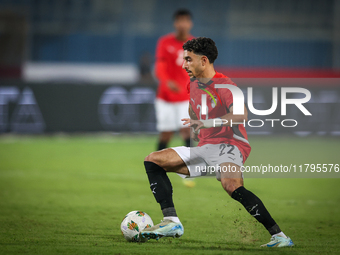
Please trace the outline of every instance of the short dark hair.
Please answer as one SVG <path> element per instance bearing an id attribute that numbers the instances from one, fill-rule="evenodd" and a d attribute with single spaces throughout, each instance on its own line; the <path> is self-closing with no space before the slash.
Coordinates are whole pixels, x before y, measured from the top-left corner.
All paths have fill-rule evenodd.
<path id="1" fill-rule="evenodd" d="M 187 9 L 178 9 L 173 15 L 173 20 L 176 20 L 178 17 L 183 16 L 189 16 L 192 20 L 192 13 Z"/>
<path id="2" fill-rule="evenodd" d="M 209 60 L 210 63 L 214 63 L 218 55 L 218 51 L 214 41 L 212 39 L 204 37 L 200 37 L 189 40 L 185 44 L 184 42 L 183 49 L 194 53 L 195 54 L 202 55 L 206 56 Z"/>

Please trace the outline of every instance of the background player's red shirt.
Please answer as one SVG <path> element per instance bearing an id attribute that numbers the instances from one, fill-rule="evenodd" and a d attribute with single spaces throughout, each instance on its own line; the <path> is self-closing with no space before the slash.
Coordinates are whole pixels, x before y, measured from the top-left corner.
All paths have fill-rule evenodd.
<path id="1" fill-rule="evenodd" d="M 176 35 L 172 33 L 164 36 L 159 39 L 157 44 L 156 55 L 156 61 L 155 65 L 156 75 L 159 81 L 159 85 L 157 93 L 157 98 L 159 98 L 169 102 L 177 102 L 189 100 L 186 86 L 189 81 L 189 76 L 183 68 L 182 70 L 183 58 L 183 49 L 182 47 L 185 42 L 184 41 L 180 41 L 174 36 Z M 167 83 L 170 80 L 175 81 L 179 86 L 181 90 L 178 92 L 173 92 L 168 88 Z M 189 37 L 189 40 L 193 38 L 195 37 Z"/>
<path id="2" fill-rule="evenodd" d="M 188 83 L 187 89 L 190 94 L 190 103 L 194 112 L 199 119 L 211 119 L 221 117 L 229 112 L 229 108 L 232 106 L 233 102 L 232 94 L 229 89 L 223 88 L 215 89 L 213 84 L 227 84 L 236 85 L 231 79 L 224 75 L 216 72 L 216 74 L 211 81 L 206 84 L 200 83 L 196 80 Z M 242 124 L 238 125 L 233 125 L 233 127 L 227 126 L 204 129 L 200 129 L 198 137 L 200 140 L 198 146 L 202 146 L 206 144 L 217 144 L 226 143 L 237 146 L 243 155 L 243 161 L 245 161 L 250 154 L 251 148 L 248 142 L 247 134 L 244 126 Z M 202 107 L 201 99 L 203 94 L 207 94 L 207 109 L 208 107 L 207 115 L 202 115 L 201 109 Z M 215 97 L 215 102 L 210 95 L 206 93 L 203 89 L 208 91 Z"/>

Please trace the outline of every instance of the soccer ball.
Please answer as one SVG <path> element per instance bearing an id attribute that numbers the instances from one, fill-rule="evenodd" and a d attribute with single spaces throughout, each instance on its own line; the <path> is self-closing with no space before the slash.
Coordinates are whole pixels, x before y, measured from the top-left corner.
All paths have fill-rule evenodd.
<path id="1" fill-rule="evenodd" d="M 152 220 L 150 216 L 144 212 L 140 211 L 130 211 L 124 218 L 121 224 L 121 231 L 126 240 L 132 242 L 136 242 L 140 241 L 139 238 L 139 234 L 143 229 L 151 227 L 154 225 Z"/>

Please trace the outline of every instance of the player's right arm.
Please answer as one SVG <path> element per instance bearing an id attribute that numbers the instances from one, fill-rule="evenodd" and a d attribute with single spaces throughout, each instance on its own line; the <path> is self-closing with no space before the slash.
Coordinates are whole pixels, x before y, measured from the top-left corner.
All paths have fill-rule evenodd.
<path id="1" fill-rule="evenodd" d="M 197 116 L 193 110 L 191 105 L 189 102 L 189 110 L 188 108 L 190 118 L 194 120 L 198 120 Z"/>
<path id="2" fill-rule="evenodd" d="M 197 116 L 193 110 L 191 105 L 189 102 L 189 106 L 188 110 L 189 114 L 191 120 L 198 120 Z M 190 132 L 191 134 L 191 138 L 195 141 L 199 142 L 198 133 L 197 131 L 196 133 L 194 128 L 192 128 L 192 132 Z"/>

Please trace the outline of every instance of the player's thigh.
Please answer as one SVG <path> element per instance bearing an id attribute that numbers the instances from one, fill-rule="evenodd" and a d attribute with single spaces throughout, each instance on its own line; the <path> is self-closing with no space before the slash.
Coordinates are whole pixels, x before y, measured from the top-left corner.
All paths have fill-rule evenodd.
<path id="1" fill-rule="evenodd" d="M 221 143 L 223 144 L 207 144 L 202 146 L 203 152 L 202 156 L 209 166 L 221 166 L 221 164 L 227 163 L 231 163 L 239 166 L 243 166 L 243 157 L 240 151 L 237 146 L 225 143 Z"/>
<path id="2" fill-rule="evenodd" d="M 176 108 L 174 104 L 157 98 L 155 101 L 155 109 L 157 124 L 157 130 L 160 132 L 176 131 L 178 128 L 176 114 Z"/>
<path id="3" fill-rule="evenodd" d="M 145 161 L 150 161 L 162 167 L 167 172 L 174 172 L 185 175 L 189 175 L 189 171 L 185 163 L 175 150 L 171 148 L 170 148 L 154 152 L 148 155 L 145 159 Z"/>
<path id="4" fill-rule="evenodd" d="M 207 176 L 208 174 L 205 168 L 206 164 L 206 163 L 201 156 L 202 153 L 198 153 L 202 150 L 201 147 L 192 147 L 180 146 L 178 147 L 173 147 L 172 149 L 176 151 L 176 152 L 181 158 L 186 165 L 188 171 L 186 175 L 178 174 L 183 178 L 193 178 Z"/>
<path id="5" fill-rule="evenodd" d="M 237 146 L 225 143 L 220 144 L 209 144 L 202 146 L 203 151 L 202 158 L 206 161 L 208 166 L 215 167 L 216 171 L 216 176 L 217 180 L 221 180 L 222 174 L 224 178 L 242 178 L 242 173 L 240 170 L 243 165 L 243 157 L 240 151 Z"/>

